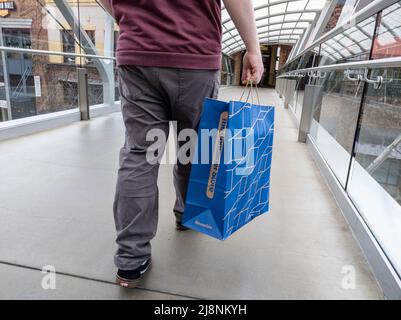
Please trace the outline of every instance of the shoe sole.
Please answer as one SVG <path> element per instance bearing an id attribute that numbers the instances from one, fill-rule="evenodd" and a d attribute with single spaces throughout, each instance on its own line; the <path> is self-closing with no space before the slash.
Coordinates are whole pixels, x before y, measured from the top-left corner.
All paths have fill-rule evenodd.
<path id="1" fill-rule="evenodd" d="M 116 281 L 117 285 L 121 286 L 121 287 L 129 289 L 133 289 L 137 287 L 139 283 L 140 279 L 140 278 L 135 280 L 131 280 L 123 279 L 118 276 L 116 276 Z"/>
<path id="2" fill-rule="evenodd" d="M 179 231 L 186 231 L 190 230 L 190 229 L 180 224 L 176 224 L 176 230 Z"/>
<path id="3" fill-rule="evenodd" d="M 144 270 L 139 278 L 134 280 L 130 280 L 122 278 L 117 275 L 116 278 L 116 284 L 124 288 L 131 289 L 137 288 L 138 285 L 142 277 L 149 269 L 151 265 L 151 263 L 150 261 L 148 267 Z"/>

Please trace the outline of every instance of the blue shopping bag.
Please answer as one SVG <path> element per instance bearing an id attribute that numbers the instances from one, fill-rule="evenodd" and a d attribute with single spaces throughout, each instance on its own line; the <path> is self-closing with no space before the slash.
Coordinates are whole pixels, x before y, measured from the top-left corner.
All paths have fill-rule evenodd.
<path id="1" fill-rule="evenodd" d="M 224 102 L 206 98 L 198 132 L 198 140 L 192 166 L 183 219 L 184 226 L 221 240 L 225 240 L 236 231 L 257 217 L 269 211 L 270 171 L 272 160 L 272 153 L 274 130 L 274 107 L 238 101 Z"/>

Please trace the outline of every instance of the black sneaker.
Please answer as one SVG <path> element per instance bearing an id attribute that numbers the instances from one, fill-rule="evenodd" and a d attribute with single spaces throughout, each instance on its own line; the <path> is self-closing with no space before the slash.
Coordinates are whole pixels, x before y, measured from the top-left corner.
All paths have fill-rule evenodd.
<path id="1" fill-rule="evenodd" d="M 182 223 L 177 221 L 176 224 L 176 229 L 179 231 L 185 231 L 189 230 L 189 228 L 185 227 Z"/>
<path id="2" fill-rule="evenodd" d="M 135 288 L 138 284 L 140 279 L 145 272 L 149 269 L 151 261 L 150 257 L 148 260 L 147 260 L 140 266 L 136 269 L 132 270 L 123 270 L 119 269 L 116 278 L 116 283 L 121 286 L 125 288 Z"/>

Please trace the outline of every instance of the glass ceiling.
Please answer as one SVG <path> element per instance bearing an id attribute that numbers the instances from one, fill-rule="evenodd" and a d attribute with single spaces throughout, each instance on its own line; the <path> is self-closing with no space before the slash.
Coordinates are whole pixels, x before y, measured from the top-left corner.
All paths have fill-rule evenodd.
<path id="1" fill-rule="evenodd" d="M 310 24 L 314 21 L 316 17 L 322 10 L 328 0 L 253 0 L 254 4 L 256 21 L 260 40 L 261 43 L 267 43 L 294 44 L 298 41 Z M 227 11 L 223 8 L 222 12 L 223 30 L 223 52 L 230 55 L 238 51 L 244 50 L 245 46 Z"/>

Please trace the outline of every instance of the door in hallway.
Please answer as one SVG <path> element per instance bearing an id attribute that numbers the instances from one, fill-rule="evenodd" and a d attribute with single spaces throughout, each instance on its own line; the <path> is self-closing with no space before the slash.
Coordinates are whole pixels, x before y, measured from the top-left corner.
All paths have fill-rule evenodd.
<path id="1" fill-rule="evenodd" d="M 272 87 L 274 84 L 274 75 L 270 74 L 272 59 L 272 46 L 266 46 L 261 48 L 262 50 L 262 55 L 264 67 L 264 75 L 260 84 L 261 87 Z"/>

